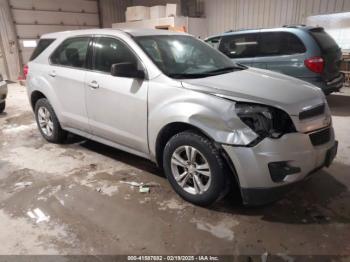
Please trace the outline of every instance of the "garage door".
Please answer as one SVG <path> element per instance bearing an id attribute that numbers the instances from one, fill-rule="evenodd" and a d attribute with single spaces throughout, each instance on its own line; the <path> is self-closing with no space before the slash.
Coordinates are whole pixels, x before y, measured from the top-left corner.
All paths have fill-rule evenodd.
<path id="1" fill-rule="evenodd" d="M 61 0 L 57 1 L 47 0 L 10 0 L 10 5 L 16 30 L 22 61 L 23 65 L 27 63 L 32 52 L 35 47 L 37 42 L 42 34 L 53 32 L 79 29 L 98 28 L 99 26 L 98 4 L 97 0 Z"/>

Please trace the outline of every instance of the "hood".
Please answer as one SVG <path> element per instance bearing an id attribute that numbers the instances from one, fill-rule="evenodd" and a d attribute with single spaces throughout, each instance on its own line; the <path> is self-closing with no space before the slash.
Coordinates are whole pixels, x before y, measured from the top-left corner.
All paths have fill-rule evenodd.
<path id="1" fill-rule="evenodd" d="M 182 80 L 183 87 L 193 90 L 217 95 L 232 100 L 237 101 L 258 103 L 277 107 L 286 111 L 291 115 L 298 115 L 300 111 L 314 105 L 318 105 L 325 102 L 324 95 L 320 89 L 298 79 L 267 70 L 249 68 L 249 69 L 215 76 L 197 79 L 188 79 Z"/>

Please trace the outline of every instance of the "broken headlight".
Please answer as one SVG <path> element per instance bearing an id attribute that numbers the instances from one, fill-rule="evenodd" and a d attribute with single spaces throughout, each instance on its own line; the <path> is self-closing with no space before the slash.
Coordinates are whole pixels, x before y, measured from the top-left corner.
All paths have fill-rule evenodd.
<path id="1" fill-rule="evenodd" d="M 241 103 L 237 102 L 235 106 L 236 113 L 243 122 L 249 127 L 259 136 L 258 142 L 267 137 L 276 139 L 279 138 L 287 133 L 297 132 L 291 119 L 287 113 L 282 110 L 276 108 L 263 105 L 248 103 Z"/>

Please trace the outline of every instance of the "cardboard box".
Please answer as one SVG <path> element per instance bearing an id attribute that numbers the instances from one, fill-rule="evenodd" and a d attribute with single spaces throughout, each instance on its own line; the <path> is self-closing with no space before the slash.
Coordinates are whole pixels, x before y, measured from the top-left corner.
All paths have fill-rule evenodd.
<path id="1" fill-rule="evenodd" d="M 175 17 L 180 16 L 180 14 L 179 5 L 175 4 L 167 4 L 166 7 L 166 17 Z"/>
<path id="2" fill-rule="evenodd" d="M 150 9 L 149 7 L 141 6 L 133 6 L 131 7 L 127 7 L 126 14 L 125 14 L 127 23 L 128 22 L 131 21 L 137 21 L 150 19 Z"/>
<path id="3" fill-rule="evenodd" d="M 166 17 L 166 6 L 159 5 L 157 6 L 152 6 L 150 9 L 150 19 L 155 19 L 162 18 Z"/>

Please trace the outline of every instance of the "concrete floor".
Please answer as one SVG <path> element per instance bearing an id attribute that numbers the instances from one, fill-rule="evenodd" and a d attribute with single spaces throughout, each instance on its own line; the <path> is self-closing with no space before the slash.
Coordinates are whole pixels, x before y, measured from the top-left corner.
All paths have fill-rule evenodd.
<path id="1" fill-rule="evenodd" d="M 337 138 L 340 142 L 339 154 L 331 168 L 322 170 L 278 202 L 261 208 L 244 208 L 228 197 L 210 209 L 197 207 L 183 201 L 176 195 L 154 165 L 146 160 L 99 144 L 73 137 L 64 145 L 47 144 L 38 132 L 27 99 L 24 87 L 12 83 L 9 87 L 8 108 L 0 118 L 0 254 L 227 254 L 278 254 L 286 261 L 290 261 L 288 256 L 305 255 L 350 255 L 350 94 L 336 94 L 328 98 L 333 114 L 333 119 Z M 151 183 L 150 193 L 140 193 L 137 187 L 130 186 L 130 182 Z"/>

